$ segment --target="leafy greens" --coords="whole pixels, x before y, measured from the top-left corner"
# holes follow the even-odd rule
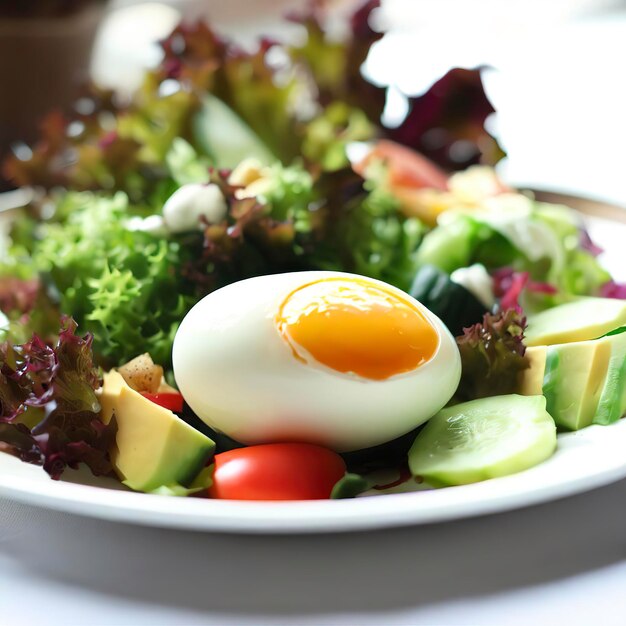
[[[85,463],[95,475],[104,475],[113,471],[108,452],[115,439],[116,429],[115,420],[106,426],[99,420],[100,406],[95,392],[100,386],[99,372],[93,365],[91,336],[80,337],[75,334],[77,326],[73,319],[65,318],[55,345],[51,347],[36,336],[23,345],[3,344],[0,350],[0,449],[15,455],[27,462],[41,465],[52,478],[58,479],[66,467],[76,468],[79,463]]]
[[[507,309],[494,314],[488,313],[484,315],[482,322],[465,329],[463,335],[457,338],[457,344],[460,352],[462,365],[462,376],[456,395],[459,402],[482,397],[504,395],[515,392],[519,373],[530,366],[525,354],[526,350],[523,342],[526,320],[522,313],[514,309]]]

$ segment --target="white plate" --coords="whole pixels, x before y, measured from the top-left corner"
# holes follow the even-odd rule
[[[83,515],[123,522],[172,528],[247,533],[298,533],[348,531],[437,522],[503,511],[551,500],[605,485],[626,476],[626,419],[610,426],[593,426],[578,432],[560,435],[557,453],[546,462],[522,473],[467,486],[365,497],[349,500],[276,503],[261,503],[175,498],[122,491],[113,480],[91,478],[79,472],[66,472],[68,480],[84,482],[52,482],[41,469],[23,463],[7,454],[0,454],[0,495],[20,502]],[[620,246],[626,236],[626,224],[595,218],[588,221],[592,235],[607,251],[605,263],[614,273],[624,279],[623,253]]]

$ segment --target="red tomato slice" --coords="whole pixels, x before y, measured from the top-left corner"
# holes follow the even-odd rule
[[[424,156],[409,148],[389,140],[379,140],[374,147],[361,162],[354,164],[353,169],[359,174],[363,176],[369,163],[375,160],[382,160],[387,164],[390,187],[401,187],[415,189],[430,188],[444,190],[448,189],[448,177],[445,172]]]
[[[142,395],[151,401],[158,405],[174,412],[179,413],[183,411],[183,396],[179,393],[168,392],[151,394],[153,393],[142,392]]]
[[[215,466],[212,485],[209,489],[209,494],[212,498],[240,500],[312,500],[329,498],[334,485],[344,476],[346,469],[343,459],[334,452],[316,445],[291,443],[277,443],[253,446],[232,450],[216,455],[214,459]]]

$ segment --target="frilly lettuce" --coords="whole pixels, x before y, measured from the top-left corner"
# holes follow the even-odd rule
[[[202,239],[200,234],[192,235],[184,245],[178,241],[163,239],[146,232],[129,230],[125,224],[129,214],[128,197],[120,191],[111,198],[84,192],[68,194],[59,201],[59,211],[67,216],[64,221],[40,222],[37,231],[38,239],[31,256],[22,260],[41,275],[58,296],[60,310],[70,312],[81,326],[93,334],[98,354],[104,361],[116,365],[146,351],[146,345],[157,362],[170,364],[173,336],[182,317],[197,299],[194,285],[180,276],[186,261],[201,251]]]
[[[418,250],[427,229],[419,219],[404,216],[399,209],[398,200],[371,181],[365,183],[365,191],[345,204],[330,206],[337,212],[328,221],[326,234],[312,253],[313,266],[324,269],[346,271],[365,275],[388,282],[404,290],[408,290],[418,268]]]
[[[463,335],[456,338],[461,357],[462,367],[461,379],[455,398],[460,402],[471,399],[513,393],[516,388],[519,373],[530,366],[525,354],[526,350],[523,341],[526,322],[524,315],[514,309],[510,309],[494,314],[486,313],[482,322],[465,329]]]
[[[112,467],[108,452],[115,438],[116,430],[115,419],[105,426],[99,419],[100,407],[95,391],[100,387],[99,375],[92,358],[92,336],[76,336],[76,323],[66,318],[54,346],[49,345],[36,336],[21,345],[3,344],[0,350],[0,449],[15,455],[27,462],[42,465],[52,478],[58,478],[67,466],[74,468],[80,463],[86,464],[95,475],[110,474]]]

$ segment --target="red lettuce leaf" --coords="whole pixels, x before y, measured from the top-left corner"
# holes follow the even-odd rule
[[[194,24],[180,24],[162,44],[165,59],[155,73],[159,81],[175,80],[201,103],[203,95],[209,93],[220,99],[245,122],[274,154],[284,161],[289,161],[299,154],[300,146],[295,101],[299,82],[292,69],[271,63],[269,54],[278,43],[263,37],[254,51],[248,53],[232,42],[221,37],[206,23],[198,22]]]
[[[13,346],[5,342],[0,352],[0,444],[3,450],[14,454],[25,461],[43,466],[53,479],[58,479],[66,467],[76,468],[79,463],[85,463],[97,476],[112,472],[109,450],[115,438],[116,426],[114,422],[104,425],[100,420],[100,407],[95,391],[100,385],[99,374],[93,363],[91,336],[76,336],[76,325],[73,320],[65,318],[56,345],[50,346],[36,336],[25,344]]]
[[[420,152],[445,169],[450,170],[461,170],[478,163],[495,164],[504,156],[504,152],[493,137],[485,129],[485,121],[495,110],[485,94],[482,82],[480,69],[468,69],[454,68],[437,81],[425,94],[409,99],[409,113],[400,126],[389,131],[390,138]]]
[[[40,447],[28,427],[20,423],[4,423],[0,422],[0,453],[3,452],[11,454],[28,463],[43,466],[45,462],[45,457],[42,452]]]
[[[521,312],[520,298],[523,291],[528,282],[529,276],[528,272],[517,272],[510,268],[503,268],[493,272],[492,276],[495,296],[499,299],[500,308],[505,310],[510,308]]]
[[[361,69],[373,44],[382,37],[382,33],[375,31],[371,24],[373,12],[380,6],[379,0],[368,0],[355,11],[350,20],[351,32],[346,41],[338,42],[328,37],[324,27],[324,2],[311,2],[307,13],[290,17],[305,28],[307,35],[306,44],[289,50],[295,62],[307,68],[317,92],[317,100],[323,107],[338,100],[365,111],[371,122],[378,126],[380,134],[420,152],[447,170],[460,170],[477,163],[495,164],[504,156],[504,152],[493,137],[485,130],[485,120],[495,111],[484,91],[480,69],[468,69],[454,68],[440,79],[423,95],[409,98],[409,113],[399,128],[389,129],[381,126],[381,116],[385,105],[387,88],[370,83],[363,75]]]
[[[459,401],[463,401],[483,397],[512,393],[516,390],[519,373],[530,366],[525,355],[526,349],[523,342],[527,319],[516,309],[509,309],[495,314],[485,313],[482,322],[465,329],[463,335],[456,339],[461,356],[462,366],[462,375],[456,397]]]
[[[499,301],[499,305],[501,310],[513,309],[521,313],[522,309],[520,299],[524,291],[537,294],[553,295],[558,292],[556,287],[548,283],[535,281],[531,280],[528,272],[518,272],[509,267],[505,267],[497,270],[492,273],[494,292]]]
[[[307,71],[315,91],[314,96],[317,102],[324,107],[336,101],[340,101],[363,110],[372,121],[378,124],[385,105],[386,90],[367,81],[361,72],[361,68],[365,61],[373,44],[382,38],[383,34],[374,30],[371,25],[372,13],[380,7],[380,0],[366,0],[360,4],[350,17],[350,31],[346,40],[338,41],[328,35],[324,23],[328,19],[324,1],[310,1],[307,11],[298,14],[293,13],[289,16],[290,20],[301,25],[306,30],[306,41],[302,46],[289,48],[290,56],[296,64]]]
[[[619,283],[612,280],[601,286],[600,291],[600,296],[602,297],[616,299],[626,299],[626,283]]]
[[[182,272],[183,277],[195,284],[199,297],[235,280],[269,273],[293,271],[305,269],[303,258],[297,251],[307,246],[306,239],[315,234],[310,232],[297,232],[294,216],[284,216],[280,219],[275,216],[276,206],[258,197],[237,198],[236,191],[241,188],[228,183],[229,171],[211,171],[211,182],[219,186],[229,207],[225,219],[219,224],[205,224],[202,254],[184,266]]]
[[[582,228],[580,230],[580,247],[596,257],[603,253],[605,251],[593,241],[590,236],[586,229]]]
[[[460,169],[476,162],[495,163],[503,154],[494,139],[485,131],[484,121],[494,111],[484,92],[479,70],[452,69],[422,96],[410,99],[410,113],[398,129],[380,126],[388,88],[370,83],[360,71],[372,47],[383,35],[372,27],[372,17],[380,4],[379,0],[367,0],[351,15],[349,33],[344,41],[336,41],[325,28],[328,17],[323,0],[312,0],[306,12],[291,19],[301,24],[308,36],[302,46],[287,46],[262,38],[256,49],[248,53],[201,22],[180,25],[162,43],[163,59],[159,66],[145,75],[143,86],[126,102],[111,92],[89,85],[70,114],[52,113],[44,120],[39,141],[31,150],[19,150],[4,163],[3,174],[18,185],[38,185],[48,189],[63,187],[78,190],[123,190],[139,203],[162,200],[163,189],[173,182],[165,159],[177,136],[189,142],[198,154],[206,156],[206,141],[194,132],[197,113],[203,114],[202,101],[207,92],[220,99],[250,127],[275,156],[287,164],[301,154],[309,122],[319,116],[328,105],[336,103],[365,115],[381,134],[417,150],[448,170]]]
[[[145,83],[130,102],[118,100],[113,92],[88,85],[76,103],[75,110],[67,114],[54,110],[42,121],[39,139],[31,149],[17,152],[2,163],[2,174],[17,185],[34,185],[49,189],[61,187],[77,190],[123,190],[133,198],[143,200],[157,189],[159,182],[169,176],[163,162],[175,136],[189,137],[189,121],[198,104],[194,94],[180,90],[173,94],[161,94],[159,81],[152,72],[146,76]]]
[[[16,312],[21,314],[28,313],[35,307],[39,294],[41,286],[38,279],[23,280],[9,275],[0,277],[0,311],[6,314]]]

